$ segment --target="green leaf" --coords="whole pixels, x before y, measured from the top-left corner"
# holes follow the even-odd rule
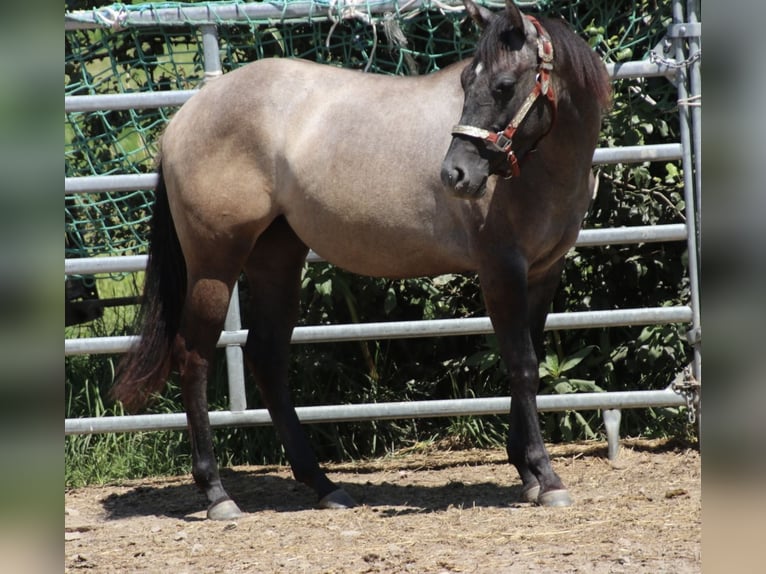
[[[577,411],[572,411],[577,421],[581,426],[583,431],[588,439],[595,439],[596,435],[585,418]]]
[[[397,296],[395,291],[393,287],[389,287],[386,293],[384,301],[384,311],[387,316],[397,307]]]
[[[566,394],[573,393],[574,389],[569,380],[565,379],[555,384],[553,388],[557,394]]]
[[[572,411],[566,411],[562,418],[560,427],[562,431],[563,438],[568,442],[572,442],[573,438],[572,426],[571,417]]]
[[[558,370],[559,373],[564,373],[570,370],[576,366],[596,348],[595,344],[584,347],[575,353],[566,358],[560,366]]]
[[[318,293],[324,296],[330,296],[332,293],[332,283],[333,285],[332,277],[323,281],[315,284],[315,288]]]
[[[573,378],[568,380],[577,392],[604,392],[604,390],[595,383],[595,381],[591,380],[577,379]]]
[[[550,353],[546,355],[545,360],[541,363],[540,367],[546,369],[550,376],[558,376],[559,372],[559,361],[558,356],[554,353]]]

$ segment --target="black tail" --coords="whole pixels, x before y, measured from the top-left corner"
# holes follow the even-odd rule
[[[151,395],[163,389],[173,366],[173,344],[180,325],[180,319],[186,292],[186,266],[170,211],[161,162],[159,166],[149,244],[149,255],[144,288],[142,305],[136,322],[140,335],[140,340],[121,360],[117,368],[115,385],[112,389],[112,397],[122,402],[127,411],[135,411],[144,406]]]

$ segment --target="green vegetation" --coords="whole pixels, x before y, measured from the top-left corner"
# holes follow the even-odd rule
[[[294,345],[290,373],[297,405],[356,403],[508,395],[506,377],[493,337],[478,336]],[[666,325],[548,332],[546,357],[540,367],[544,393],[564,393],[664,388],[691,358],[682,325]],[[357,277],[321,263],[306,267],[302,292],[303,324],[342,323],[480,316],[485,314],[476,278],[462,275],[399,281]],[[126,30],[119,32],[92,31],[67,33],[66,94],[103,93],[133,89],[189,88],[201,78],[198,38],[189,30]],[[688,294],[684,243],[666,243],[572,249],[552,310],[556,312],[687,304]],[[67,176],[150,171],[155,142],[172,110],[140,110],[68,115],[65,127]],[[503,444],[506,425],[504,417],[456,418],[313,425],[307,429],[321,459],[364,458],[441,439],[455,446]],[[122,478],[189,471],[189,446],[182,431],[66,437],[66,485],[118,480]],[[585,223],[588,228],[675,223],[684,221],[681,168],[677,162],[602,166],[599,191]],[[285,52],[358,67],[366,66],[373,39],[370,28],[359,21],[340,23],[326,49],[329,23],[220,27],[225,69],[251,59]],[[668,2],[613,0],[540,1],[543,12],[563,15],[611,62],[643,58],[663,35],[671,14]],[[68,256],[143,252],[152,194],[84,196],[66,202]],[[601,147],[675,142],[679,140],[675,88],[664,78],[615,82],[613,108],[603,125]],[[422,73],[469,54],[475,34],[471,25],[461,22],[459,16],[427,13],[401,23],[409,42],[407,49],[378,45],[372,70],[387,73],[408,73],[407,53]],[[116,356],[68,357],[66,361],[66,417],[120,414],[108,398]],[[214,433],[219,460],[224,465],[281,461],[283,454],[271,428],[225,428]],[[623,435],[655,437],[686,436],[692,431],[676,409],[642,409],[623,412]],[[545,438],[553,442],[602,437],[600,412],[568,412],[542,415]],[[128,334],[134,307],[108,309],[101,320],[67,330],[67,337]],[[101,297],[137,294],[132,277],[98,278]],[[211,408],[227,408],[225,370],[221,359],[209,391]],[[149,412],[181,412],[177,386],[173,382]],[[259,398],[252,385],[248,386],[248,406],[259,409]]]

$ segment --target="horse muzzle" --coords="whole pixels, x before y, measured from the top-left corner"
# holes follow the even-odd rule
[[[447,161],[442,164],[441,177],[442,183],[454,196],[464,199],[477,199],[482,197],[486,192],[486,183],[487,179],[486,175],[473,181],[468,176],[465,170],[458,166],[454,165],[449,165]]]
[[[474,161],[466,161],[455,147],[453,143],[442,164],[441,173],[441,180],[444,186],[455,196],[464,199],[479,199],[486,193],[488,172],[479,168]]]

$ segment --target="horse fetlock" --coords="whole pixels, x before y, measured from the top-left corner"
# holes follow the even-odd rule
[[[198,486],[206,490],[210,489],[216,486],[220,487],[221,484],[217,464],[215,461],[199,460],[194,460],[192,468],[192,475],[195,482]]]

